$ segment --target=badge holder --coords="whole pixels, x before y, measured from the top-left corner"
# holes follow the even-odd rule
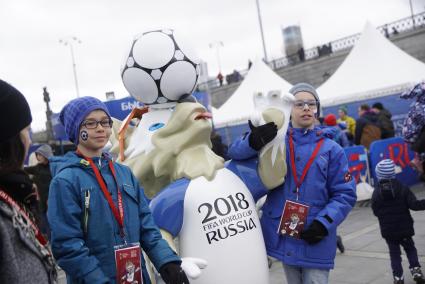
[[[302,232],[307,220],[309,206],[300,203],[287,200],[285,203],[283,211],[277,233],[298,239],[300,238],[300,233]]]
[[[141,250],[140,243],[136,242],[122,245],[114,246],[115,259],[116,269],[116,280],[118,284],[143,284],[142,277],[141,254]]]

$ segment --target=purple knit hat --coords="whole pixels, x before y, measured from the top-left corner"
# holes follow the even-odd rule
[[[79,139],[79,132],[81,124],[87,115],[88,116],[93,110],[103,110],[110,118],[111,116],[105,104],[95,97],[82,97],[72,100],[65,105],[60,113],[60,122],[65,126],[65,131],[71,142],[78,145]]]

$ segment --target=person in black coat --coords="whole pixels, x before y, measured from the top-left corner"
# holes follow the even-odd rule
[[[374,215],[378,217],[382,237],[385,239],[388,245],[395,284],[404,283],[400,245],[404,248],[407,257],[410,265],[410,270],[416,283],[425,283],[425,279],[421,271],[416,248],[412,238],[414,234],[413,219],[409,210],[425,210],[425,200],[417,200],[416,197],[408,187],[400,183],[395,177],[395,166],[393,160],[386,159],[379,162],[375,169],[376,176],[378,180],[377,184],[372,196],[372,208]]]
[[[52,148],[47,144],[42,144],[35,152],[38,163],[33,166],[25,167],[24,170],[26,173],[32,176],[32,181],[35,183],[39,197],[39,208],[41,215],[41,229],[43,233],[49,237],[50,235],[50,231],[47,220],[47,203],[50,183],[52,178],[49,166],[49,160],[47,160],[53,156]]]
[[[382,103],[378,102],[374,104],[373,103],[372,110],[377,114],[379,122],[380,123],[378,123],[381,129],[382,135],[382,139],[390,138],[395,136],[395,132],[394,125],[391,119],[392,115],[388,110],[384,108]]]
[[[357,145],[362,145],[368,149],[369,149],[371,142],[381,139],[382,135],[381,129],[379,125],[379,121],[378,116],[375,112],[371,111],[370,107],[366,104],[362,104],[358,109],[359,118],[356,121],[355,133],[354,142]]]

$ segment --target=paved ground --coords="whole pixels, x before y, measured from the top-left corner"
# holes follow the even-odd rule
[[[351,212],[348,217],[340,226],[338,232],[342,237],[346,249],[345,254],[337,253],[335,269],[331,271],[329,283],[333,284],[384,284],[392,283],[392,276],[388,251],[385,241],[381,238],[377,219],[373,214],[370,207],[366,205],[361,206],[357,205]],[[416,234],[414,239],[420,260],[421,266],[425,269],[425,211],[411,212],[415,222],[415,228]],[[280,284],[287,283],[283,273],[283,269],[281,263],[274,261],[270,270],[271,280],[270,284]],[[405,271],[405,284],[416,283],[411,279],[406,258],[403,255],[403,267]],[[422,199],[425,198],[425,185],[422,184],[414,186],[413,190],[418,198]],[[60,283],[66,283],[63,273],[60,273]]]

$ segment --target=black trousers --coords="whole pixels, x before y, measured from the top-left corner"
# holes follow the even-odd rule
[[[401,250],[400,246],[402,246],[406,254],[407,258],[409,262],[409,268],[420,267],[416,248],[413,241],[412,237],[408,237],[402,239],[396,240],[392,240],[386,239],[387,244],[388,244],[391,262],[391,266],[393,271],[393,275],[399,277],[403,275],[402,261],[401,254]]]

